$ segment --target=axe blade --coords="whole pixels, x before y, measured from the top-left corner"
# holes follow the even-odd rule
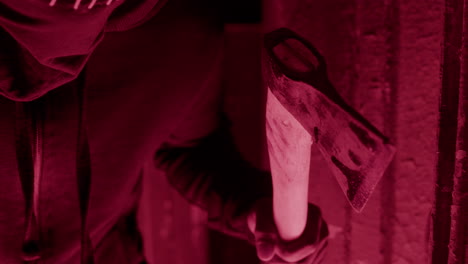
[[[312,141],[317,144],[320,151],[353,208],[358,212],[362,210],[392,159],[396,149],[383,134],[354,109],[347,104],[339,94],[328,79],[325,60],[315,47],[305,39],[288,29],[282,28],[269,33],[265,37],[265,45],[268,59],[264,61],[264,72],[265,82],[268,88],[268,96],[276,99],[267,101],[267,109],[271,108],[268,104],[276,101],[294,118],[311,137]],[[278,136],[268,136],[270,157],[273,149],[291,149],[291,145],[297,144],[296,139],[292,134],[288,136],[286,130],[276,129],[270,129],[269,134]],[[277,160],[275,166],[279,168],[287,167],[287,159]],[[270,116],[273,112],[267,111],[267,121],[275,119]],[[309,168],[305,166],[295,170],[308,172]],[[277,137],[289,139],[272,141],[269,139]],[[302,130],[296,127],[296,131]]]
[[[358,212],[362,210],[393,157],[396,148],[390,144],[387,139],[378,134],[360,119],[356,118],[339,105],[317,89],[308,84],[290,79],[284,75],[277,75],[270,71],[268,83],[268,88],[271,93],[294,117],[310,135],[312,139],[319,149],[353,208]],[[274,144],[282,144],[282,141],[275,141]],[[309,167],[303,167],[303,171],[308,171]],[[269,133],[282,133],[279,131],[273,131]],[[288,138],[288,135],[282,135],[283,138]],[[289,137],[292,141],[294,138]]]

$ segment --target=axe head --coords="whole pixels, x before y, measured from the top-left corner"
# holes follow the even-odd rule
[[[274,100],[268,100],[267,107],[270,102],[277,101],[284,110],[290,113],[290,118],[295,119],[310,136],[312,141],[317,145],[326,162],[333,173],[351,205],[358,213],[362,210],[392,159],[396,149],[382,133],[343,100],[328,80],[324,59],[312,45],[296,34],[286,29],[280,29],[265,36],[266,50],[268,54],[264,68],[265,82],[268,88],[268,96],[275,96]],[[285,39],[292,39],[304,47],[298,48],[290,47],[289,56],[297,58],[302,64],[299,68],[308,70],[298,71],[286,63],[284,54],[277,53],[275,48],[279,45],[285,44]],[[268,133],[287,140],[269,141],[269,152],[273,151],[272,144],[285,144],[285,146],[275,146],[275,149],[288,149],[291,144],[295,144],[295,138],[287,135],[284,130],[280,130],[271,125],[267,125]],[[267,111],[267,121],[276,118],[271,116],[274,112]],[[300,50],[305,48],[311,54],[301,55]],[[282,167],[281,160],[275,159],[276,167]],[[314,61],[307,59],[310,55],[314,56]],[[303,171],[309,171],[308,167],[304,167]],[[294,61],[288,58],[289,62]]]

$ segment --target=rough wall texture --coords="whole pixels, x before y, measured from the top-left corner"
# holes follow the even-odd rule
[[[397,209],[396,213],[395,259],[405,263],[427,263],[429,255],[425,235],[431,227],[427,225],[433,197],[434,175],[436,152],[436,139],[438,112],[438,96],[440,88],[440,81],[439,74],[444,5],[442,1],[416,1],[405,3],[401,3],[401,29],[399,83],[398,132],[397,134],[400,148],[399,158],[397,162],[401,164],[395,176],[397,185],[396,192]],[[426,10],[420,13],[416,10]],[[401,252],[405,254],[397,254]]]

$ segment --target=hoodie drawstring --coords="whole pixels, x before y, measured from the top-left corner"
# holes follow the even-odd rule
[[[31,118],[33,113],[32,109],[34,105],[40,102],[23,103],[17,102],[16,108],[15,140],[17,164],[23,195],[25,202],[25,231],[22,250],[23,252],[22,259],[26,262],[32,262],[38,260],[40,257],[40,235],[38,225],[37,213],[34,209],[34,179],[35,177],[33,151],[33,131],[37,126],[38,118]],[[41,114],[37,111],[36,115]]]
[[[38,122],[44,119],[44,107],[42,97],[32,102],[16,102],[16,114],[15,137],[16,154],[18,170],[23,194],[25,201],[25,210],[26,228],[23,244],[23,260],[28,263],[33,263],[41,258],[41,239],[37,216],[34,207],[34,180],[35,174],[34,167],[33,144],[33,130],[37,129]],[[81,264],[94,264],[94,252],[87,223],[91,184],[91,164],[89,144],[86,127],[87,123],[85,111],[86,106],[85,83],[85,76],[84,71],[79,76],[77,80],[71,83],[71,85],[77,85],[78,109],[78,131],[76,161],[76,172],[80,212],[81,240],[81,249],[80,254],[81,260]]]
[[[86,106],[85,79],[85,71],[84,69],[78,78],[78,105],[79,109],[78,126],[78,132],[76,164],[76,172],[80,207],[81,219],[81,264],[94,264],[94,251],[87,226],[87,220],[91,187],[91,164],[89,144],[87,133],[87,122],[85,110]]]

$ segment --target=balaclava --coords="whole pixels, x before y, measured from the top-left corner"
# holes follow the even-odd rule
[[[31,101],[41,96],[51,90],[75,79],[83,68],[90,55],[102,39],[105,32],[126,30],[135,27],[151,17],[162,5],[165,0],[148,0],[144,1],[128,0],[0,0],[0,94],[15,101]]]

